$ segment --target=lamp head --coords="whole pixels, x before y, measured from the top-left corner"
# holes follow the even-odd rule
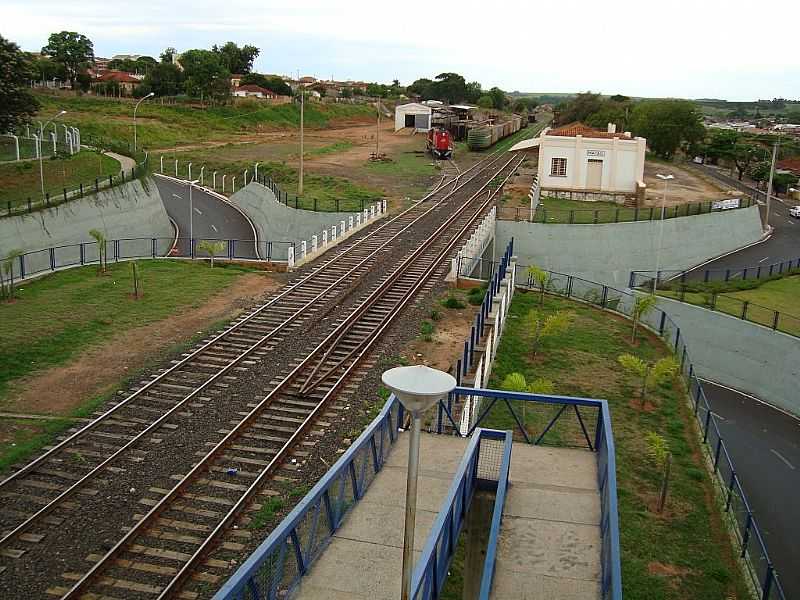
[[[661,179],[664,180],[670,180],[674,179],[674,176],[671,174],[664,175],[662,174],[657,174],[656,176]]]
[[[395,394],[406,409],[413,414],[417,415],[434,405],[437,401],[446,396],[456,387],[456,379],[449,374],[423,365],[399,367],[385,371],[382,376],[382,382]]]
[[[146,98],[149,98],[155,96],[154,92],[149,92],[151,93],[147,94]]]

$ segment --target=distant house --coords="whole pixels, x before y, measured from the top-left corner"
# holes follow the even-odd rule
[[[795,176],[800,177],[800,156],[796,156],[781,160],[776,163],[776,170],[787,172],[792,174]]]
[[[431,107],[418,103],[408,103],[396,107],[395,112],[395,131],[406,128],[411,128],[421,132],[427,132],[431,126],[432,111]]]
[[[142,80],[130,73],[120,71],[110,70],[104,72],[95,78],[91,83],[92,89],[106,84],[116,84],[124,95],[129,95],[133,93],[134,89],[142,83]]]
[[[645,158],[646,140],[641,137],[632,137],[630,133],[617,133],[615,124],[609,124],[607,130],[595,129],[576,122],[558,128],[545,130],[540,137],[519,142],[509,151],[525,151],[538,154],[538,179],[544,191],[582,192],[585,199],[600,199],[600,195],[607,194],[644,195],[643,175]]]
[[[241,85],[241,81],[245,76],[241,74],[232,74],[230,77],[230,85],[233,92]]]
[[[238,85],[233,91],[233,95],[237,97],[253,97],[263,99],[276,99],[279,95],[272,91],[257,85],[251,84],[246,84],[242,85]]]

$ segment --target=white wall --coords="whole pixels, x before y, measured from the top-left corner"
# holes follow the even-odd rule
[[[587,166],[590,159],[603,161],[602,183],[600,191],[635,193],[636,183],[643,180],[645,150],[646,142],[642,137],[634,140],[573,137],[543,135],[540,142],[538,170],[539,179],[544,189],[587,190]],[[551,176],[551,168],[552,158],[567,158],[567,177]]]
[[[432,112],[431,108],[415,103],[408,104],[397,106],[395,110],[395,131],[405,128],[405,118],[407,114],[424,114],[430,116]],[[430,123],[430,118],[428,122]]]

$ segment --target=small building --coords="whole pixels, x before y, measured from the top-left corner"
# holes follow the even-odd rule
[[[417,131],[422,132],[426,132],[431,128],[432,107],[417,103],[408,103],[396,107],[395,112],[395,131],[406,128],[413,128]]]
[[[239,74],[232,74],[230,77],[230,86],[233,92],[241,85],[241,82],[245,75]]]
[[[114,70],[110,70],[104,72],[94,79],[90,85],[94,88],[103,85],[112,84],[116,84],[123,95],[131,95],[136,87],[142,83],[142,80],[130,73]]]
[[[538,180],[543,191],[563,192],[580,192],[578,198],[589,200],[614,199],[618,196],[643,196],[645,187],[644,180],[644,168],[646,145],[645,137],[632,137],[629,132],[617,133],[615,124],[609,124],[607,130],[593,129],[581,123],[576,122],[558,128],[545,130],[540,137],[520,142],[509,151],[528,151],[538,154]]]
[[[238,85],[233,91],[233,95],[237,97],[253,97],[261,99],[276,99],[279,95],[272,91],[257,85],[251,84],[246,84],[242,85]]]

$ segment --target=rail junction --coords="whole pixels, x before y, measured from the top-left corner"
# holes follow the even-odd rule
[[[207,598],[222,582],[253,535],[246,525],[267,501],[314,476],[313,458],[322,456],[323,448],[335,451],[344,436],[335,425],[357,409],[358,394],[403,315],[442,279],[457,245],[493,205],[500,183],[511,175],[521,160],[496,152],[471,168],[444,180],[421,201],[391,219],[367,229],[298,271],[287,285],[195,347],[109,402],[106,410],[0,481],[0,595],[4,598],[120,599]]]

